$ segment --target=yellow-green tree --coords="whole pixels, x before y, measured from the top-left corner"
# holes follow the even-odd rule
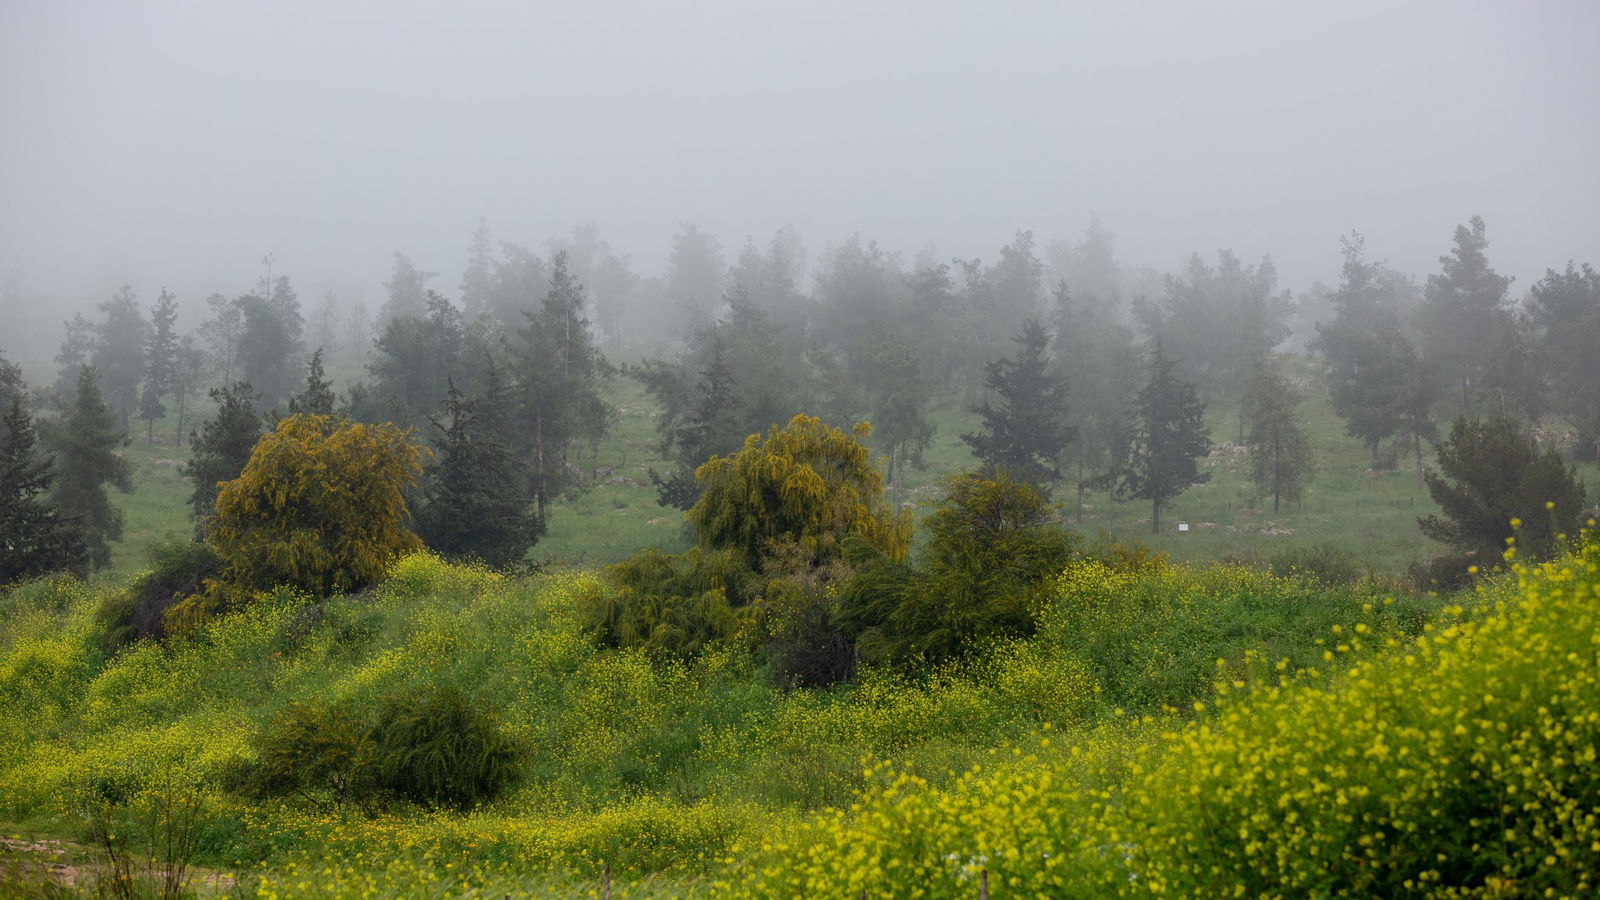
[[[864,442],[871,428],[864,423],[847,432],[802,413],[782,428],[772,427],[765,437],[751,434],[740,451],[726,457],[714,456],[694,473],[703,493],[686,517],[702,542],[712,548],[738,550],[753,564],[777,544],[795,541],[821,561],[837,556],[842,539],[854,535],[893,558],[903,558],[909,549],[910,519],[885,507],[883,477]]]
[[[390,423],[371,425],[320,415],[302,414],[287,417],[258,442],[239,478],[222,483],[208,539],[223,559],[222,583],[238,590],[267,590],[285,585],[321,597],[359,589],[379,579],[395,558],[422,547],[418,537],[401,525],[409,515],[403,492],[417,483],[425,451],[411,441],[409,432]]]

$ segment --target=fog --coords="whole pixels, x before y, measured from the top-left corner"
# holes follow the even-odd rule
[[[790,223],[814,251],[857,232],[895,251],[990,257],[1019,228],[1033,229],[1043,242],[1080,235],[1092,210],[1119,236],[1118,255],[1129,264],[1175,270],[1189,252],[1230,248],[1248,260],[1271,253],[1288,288],[1337,275],[1339,234],[1360,228],[1373,254],[1419,276],[1435,270],[1455,226],[1475,214],[1487,219],[1495,264],[1522,288],[1569,258],[1594,259],[1600,227],[1600,59],[1593,51],[1600,6],[1585,1],[1538,3],[1139,4],[733,3],[66,3],[6,1],[0,19],[0,271],[9,272],[25,318],[57,328],[64,310],[96,304],[125,282],[150,298],[165,284],[187,304],[186,321],[206,293],[249,290],[268,251],[308,298],[330,291],[377,306],[397,249],[442,275],[435,285],[453,294],[479,217],[500,237],[536,247],[589,221],[646,276],[659,271],[678,223],[693,219],[733,253],[748,235],[760,242]]]

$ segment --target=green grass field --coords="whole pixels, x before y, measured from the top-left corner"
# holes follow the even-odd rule
[[[1088,537],[1104,531],[1117,537],[1143,541],[1179,560],[1197,561],[1230,558],[1261,561],[1289,548],[1331,544],[1352,551],[1369,571],[1394,574],[1441,551],[1416,527],[1416,519],[1436,510],[1416,474],[1406,461],[1395,471],[1373,472],[1367,451],[1347,435],[1324,395],[1303,364],[1297,366],[1307,396],[1301,410],[1316,453],[1317,473],[1303,501],[1272,513],[1269,502],[1252,504],[1244,449],[1230,443],[1237,438],[1236,406],[1218,403],[1207,409],[1213,437],[1220,446],[1205,463],[1213,478],[1181,495],[1163,515],[1163,533],[1151,534],[1149,504],[1115,502],[1102,493],[1086,495],[1082,521],[1075,520],[1075,493],[1063,486],[1057,493],[1067,519]],[[616,378],[610,383],[610,398],[620,414],[613,435],[579,459],[581,466],[601,472],[592,488],[552,508],[547,536],[530,553],[534,560],[586,568],[615,562],[646,546],[674,552],[686,546],[680,511],[658,506],[647,473],[672,466],[657,453],[656,411],[647,393],[632,379]],[[150,544],[191,534],[186,499],[190,489],[178,470],[187,450],[168,443],[147,444],[140,435],[125,451],[134,467],[135,492],[114,497],[126,517],[124,540],[114,548],[112,567],[99,577],[117,582],[141,567]],[[959,436],[977,426],[964,395],[946,395],[936,399],[934,444],[925,453],[925,468],[906,472],[902,500],[924,506],[938,499],[940,479],[977,462]],[[1600,469],[1588,464],[1579,467],[1592,499],[1600,499]]]

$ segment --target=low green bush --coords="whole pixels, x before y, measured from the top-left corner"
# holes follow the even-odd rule
[[[294,796],[315,804],[341,808],[352,804],[370,811],[391,799],[403,799],[422,806],[465,809],[500,796],[519,777],[525,756],[522,745],[503,731],[494,715],[470,702],[453,686],[387,696],[370,719],[350,703],[301,702],[287,707],[270,720],[255,741],[256,758],[231,774],[231,786],[259,796]]]
[[[207,579],[215,577],[220,571],[221,561],[213,549],[203,543],[188,541],[158,543],[149,549],[150,568],[125,590],[107,596],[100,608],[98,619],[104,629],[103,646],[110,653],[137,640],[162,639],[166,634],[164,618],[167,610],[183,598],[198,593]]]

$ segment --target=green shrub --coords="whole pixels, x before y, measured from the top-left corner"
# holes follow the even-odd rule
[[[164,617],[167,610],[181,599],[199,592],[205,580],[217,576],[221,563],[215,551],[206,544],[188,541],[160,543],[151,547],[148,553],[151,568],[132,583],[127,589],[108,596],[99,610],[98,619],[104,629],[103,646],[110,653],[136,640],[161,639],[166,636]]]
[[[1270,558],[1269,567],[1273,574],[1280,576],[1303,576],[1325,585],[1341,585],[1353,583],[1361,578],[1363,573],[1358,559],[1354,553],[1332,544],[1322,544],[1317,546],[1291,548],[1275,554]]]
[[[353,802],[367,805],[377,800],[374,762],[377,750],[372,730],[348,704],[298,703],[288,706],[271,719],[255,740],[256,760],[232,775],[233,786],[263,797],[293,795],[317,804],[327,801],[337,808]]]
[[[525,755],[521,744],[503,732],[495,716],[469,702],[457,689],[449,687],[387,696],[370,720],[350,704],[304,703],[290,705],[273,718],[255,740],[256,759],[231,775],[232,786],[258,796],[294,796],[312,803],[340,808],[352,803],[368,810],[396,797],[424,806],[464,809],[498,796],[518,778]]]
[[[1072,560],[1078,536],[1056,524],[1045,496],[1028,483],[1001,471],[990,476],[968,473],[949,480],[946,495],[928,523],[929,541],[924,564],[913,566],[856,544],[852,560],[860,571],[841,591],[841,619],[867,659],[903,664],[916,660],[935,661],[954,657],[982,640],[1027,636],[1034,631],[1037,614],[1047,600],[1053,580]]]
[[[440,687],[415,695],[393,695],[382,705],[373,734],[375,745],[374,777],[379,788],[421,805],[464,809],[496,797],[513,784],[518,777],[525,754],[522,744],[504,732],[495,716],[473,704],[455,687]]]

